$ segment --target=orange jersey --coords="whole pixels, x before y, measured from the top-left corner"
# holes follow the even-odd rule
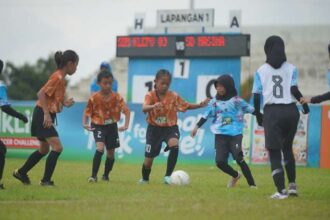
[[[112,92],[106,97],[99,91],[99,92],[94,93],[89,99],[87,105],[85,109],[85,115],[90,117],[93,124],[101,125],[110,124],[117,122],[120,120],[121,112],[127,113],[130,111],[129,110],[124,100],[118,93]]]
[[[164,127],[173,126],[177,124],[177,111],[184,112],[189,108],[189,103],[188,103],[182,99],[179,95],[174,92],[170,91],[168,91],[162,98],[161,102],[163,106],[161,109],[154,109],[148,112],[147,118],[147,122],[152,125]],[[153,90],[146,94],[144,102],[145,105],[152,105],[160,101],[155,91],[156,90]]]
[[[62,111],[65,94],[66,84],[65,78],[60,70],[57,70],[52,74],[47,82],[42,88],[45,93],[47,101],[47,105],[50,113],[57,113]],[[39,99],[36,104],[37,106],[42,107]]]

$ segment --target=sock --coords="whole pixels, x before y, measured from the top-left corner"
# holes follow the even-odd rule
[[[0,153],[0,182],[3,176],[3,172],[5,164],[5,155],[1,150]]]
[[[165,176],[171,176],[172,173],[176,165],[177,160],[178,156],[178,146],[175,146],[170,148],[170,151],[167,162],[167,167]]]
[[[243,174],[247,181],[249,185],[250,186],[254,186],[256,185],[253,178],[252,174],[247,164],[244,160],[240,161],[237,161],[237,162],[241,169]]]
[[[92,177],[96,178],[97,176],[97,175],[100,165],[103,153],[104,152],[101,152],[97,150],[96,149],[93,160],[92,173]]]
[[[149,177],[151,172],[151,169],[146,168],[144,164],[143,163],[142,170],[142,174],[143,180],[149,181]]]
[[[217,167],[221,170],[234,178],[238,177],[238,172],[236,171],[229,165],[228,164],[227,162],[220,161],[218,162],[217,163]]]
[[[45,155],[40,153],[39,150],[37,150],[31,154],[25,163],[18,171],[20,174],[26,174],[41,160],[44,155],[45,157]]]
[[[269,150],[269,156],[271,164],[272,175],[273,179],[274,182],[278,192],[281,193],[285,190],[285,186],[284,173],[283,168],[281,162],[281,151],[279,150]]]
[[[113,159],[106,158],[104,173],[103,177],[104,176],[108,177],[111,170],[112,170],[114,163],[115,160]]]
[[[284,158],[285,162],[285,168],[289,183],[295,183],[296,177],[296,172],[295,159],[292,150],[288,150],[290,151],[283,151]]]
[[[44,176],[42,180],[44,182],[52,181],[51,180],[51,178],[55,169],[57,162],[59,155],[60,157],[61,152],[51,151],[47,158],[45,168]]]

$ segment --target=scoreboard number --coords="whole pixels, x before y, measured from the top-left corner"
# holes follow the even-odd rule
[[[132,93],[132,102],[135,103],[142,103],[144,102],[144,98],[147,93],[148,92],[152,90],[154,86],[154,76],[142,75],[135,75],[137,76],[133,76]]]
[[[214,83],[216,79],[217,79],[219,75],[202,75],[197,77],[197,91],[196,102],[198,103],[202,101],[207,97],[214,97],[216,94],[216,90],[214,86]]]
[[[190,60],[186,59],[175,59],[174,62],[174,71],[173,75],[175,79],[176,78],[188,79],[189,77]]]

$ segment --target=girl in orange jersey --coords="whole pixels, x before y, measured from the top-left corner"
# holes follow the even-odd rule
[[[101,161],[102,156],[105,148],[107,149],[107,155],[104,172],[101,180],[109,181],[109,174],[113,166],[115,158],[115,148],[120,147],[119,140],[118,131],[124,131],[128,129],[130,118],[130,113],[128,108],[122,97],[117,93],[112,91],[113,75],[107,71],[103,71],[98,74],[97,81],[101,89],[100,91],[93,94],[90,98],[84,112],[83,119],[83,127],[89,131],[93,131],[96,144],[96,149],[93,160],[92,173],[91,177],[88,178],[88,182],[94,183],[97,182],[97,175]],[[118,128],[117,123],[120,119],[120,114],[122,111],[125,115],[125,123],[123,127]],[[91,127],[87,122],[89,116],[91,119]]]
[[[138,182],[142,184],[149,182],[149,177],[154,158],[158,156],[160,152],[163,140],[168,145],[165,149],[170,151],[167,162],[167,169],[164,178],[164,184],[170,184],[170,177],[175,167],[177,161],[180,135],[178,126],[177,125],[177,111],[184,112],[189,109],[195,109],[203,107],[207,105],[208,99],[205,100],[199,104],[190,104],[185,101],[177,94],[175,92],[169,91],[171,80],[171,75],[166,69],[162,69],[157,72],[155,80],[155,89],[146,94],[143,106],[143,112],[147,113],[147,121],[148,125],[146,137],[145,156],[144,162],[142,168],[142,179]]]
[[[46,84],[42,87],[38,93],[38,99],[33,114],[31,129],[31,134],[39,140],[40,144],[39,149],[32,153],[22,167],[13,171],[13,176],[19,180],[24,184],[28,185],[30,184],[30,180],[27,174],[41,159],[43,156],[47,155],[51,146],[52,150],[47,157],[45,168],[44,175],[40,183],[43,186],[54,186],[54,183],[51,178],[56,166],[57,160],[61,153],[63,148],[54,125],[56,114],[62,111],[63,106],[70,107],[74,104],[73,98],[65,99],[65,92],[66,86],[65,75],[73,75],[76,71],[79,60],[78,55],[73,50],[68,50],[63,53],[59,51],[55,53],[55,60],[57,65],[57,69],[50,77]]]

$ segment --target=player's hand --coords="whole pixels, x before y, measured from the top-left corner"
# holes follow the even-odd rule
[[[210,100],[210,98],[207,98],[201,102],[200,103],[199,105],[202,107],[207,106]]]
[[[299,101],[300,101],[301,104],[306,104],[311,102],[311,98],[303,97],[301,97]]]
[[[164,106],[163,105],[161,102],[158,102],[153,105],[153,109],[159,110],[160,109]]]
[[[118,131],[122,132],[127,130],[128,128],[128,126],[121,126],[123,127],[119,127],[118,130]]]
[[[53,124],[52,119],[49,113],[45,114],[44,115],[44,119],[43,126],[46,128],[50,128]]]
[[[197,125],[192,131],[191,133],[191,137],[195,137],[196,133],[197,134],[198,129]]]
[[[95,130],[95,128],[93,128],[89,125],[87,124],[83,124],[83,126],[86,130],[91,131]]]
[[[257,123],[259,126],[263,126],[263,114],[259,112],[259,113],[256,114]]]
[[[68,98],[70,99],[65,100],[63,104],[64,106],[68,107],[68,108],[72,106],[75,102],[73,98]]]

